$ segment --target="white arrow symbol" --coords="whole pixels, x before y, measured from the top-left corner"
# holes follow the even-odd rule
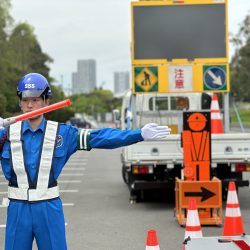
[[[208,73],[213,80],[213,83],[217,85],[220,85],[221,87],[222,83],[221,76],[218,76],[218,77],[210,70],[209,69]]]

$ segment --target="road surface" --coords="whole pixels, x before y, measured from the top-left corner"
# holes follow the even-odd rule
[[[129,204],[129,193],[127,187],[122,181],[120,165],[120,149],[114,150],[93,150],[90,152],[77,152],[70,160],[64,170],[60,178],[60,188],[65,214],[68,248],[70,250],[140,250],[145,249],[146,236],[149,229],[156,229],[161,250],[169,250],[182,249],[181,246],[184,236],[185,228],[179,226],[174,216],[173,209],[175,205],[167,200],[168,193],[159,193],[155,196],[163,196],[167,199],[158,199],[148,198],[145,202],[133,204]],[[239,198],[246,233],[250,234],[250,195],[249,188],[240,189]],[[0,249],[4,249],[4,239],[6,207],[0,206]],[[202,227],[203,236],[220,236],[223,228],[211,226],[209,227]],[[7,185],[2,175],[0,176],[0,200],[6,197]]]

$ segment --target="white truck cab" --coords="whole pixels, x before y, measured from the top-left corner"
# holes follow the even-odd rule
[[[133,101],[131,91],[128,91],[124,96],[122,105],[121,116],[121,128],[124,129],[140,128],[146,124],[152,122],[156,123],[160,125],[167,125],[172,128],[172,134],[176,134],[182,132],[183,118],[183,111],[209,111],[211,102],[211,95],[204,93],[186,93],[164,94],[137,94],[135,97],[135,101]]]

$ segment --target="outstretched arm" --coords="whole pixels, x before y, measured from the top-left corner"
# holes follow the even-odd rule
[[[153,123],[145,125],[142,129],[134,130],[121,130],[109,128],[106,128],[98,130],[90,131],[92,130],[82,130],[79,135],[79,144],[81,149],[89,150],[92,148],[96,148],[111,149],[129,145],[145,140],[154,140],[164,138],[170,134],[171,129],[166,126],[159,126]]]
[[[89,143],[91,148],[98,148],[111,149],[129,145],[142,141],[143,139],[142,135],[140,130],[122,130],[116,129],[106,128],[104,129],[96,130],[90,133],[90,139]]]

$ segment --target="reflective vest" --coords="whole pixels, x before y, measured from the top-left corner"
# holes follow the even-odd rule
[[[26,172],[24,159],[22,139],[22,122],[15,123],[9,127],[9,137],[11,153],[12,167],[17,179],[17,187],[9,184],[8,191],[8,198],[11,199],[27,201],[36,201],[47,200],[59,197],[59,191],[56,181],[53,187],[49,187],[49,182],[50,174],[52,166],[52,161],[54,152],[55,144],[58,128],[58,122],[47,121],[46,126],[44,138],[41,144],[42,150],[41,148],[40,164],[38,169],[38,173],[37,180],[33,187],[29,182],[28,173]]]

